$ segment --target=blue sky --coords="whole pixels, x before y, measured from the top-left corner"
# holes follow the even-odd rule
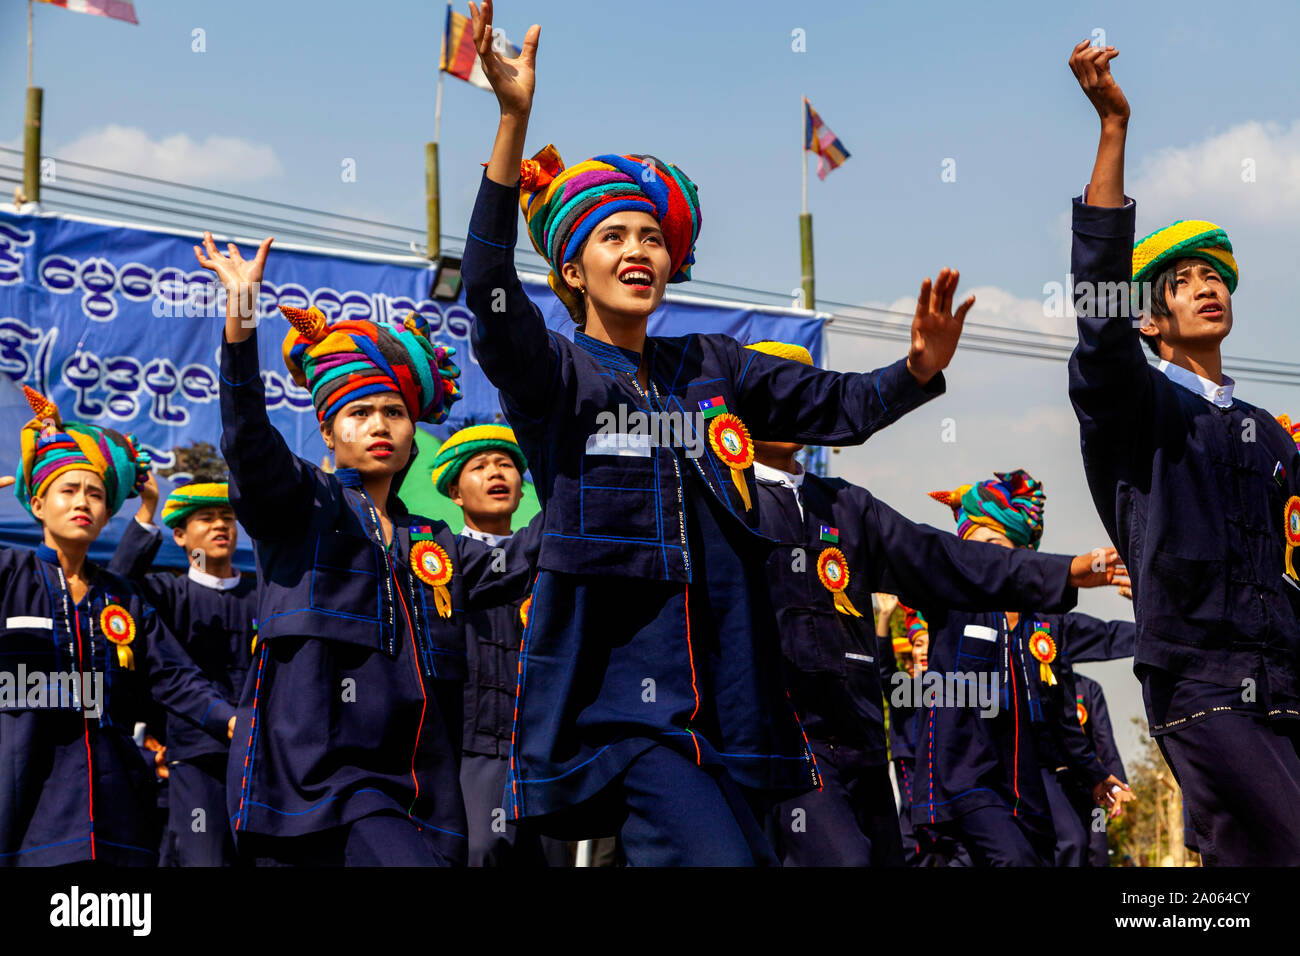
[[[1065,63],[1072,45],[1099,27],[1121,52],[1114,69],[1133,106],[1128,181],[1142,234],[1178,218],[1211,218],[1229,230],[1242,268],[1228,353],[1294,360],[1294,224],[1300,216],[1300,68],[1293,48],[1300,10],[1295,3],[1095,3],[907,4],[550,0],[500,3],[495,21],[517,44],[536,17],[543,27],[530,151],[553,141],[569,163],[606,151],[653,153],[682,167],[699,184],[704,220],[695,275],[702,279],[787,292],[798,284],[800,96],[806,94],[852,155],[825,183],[809,175],[821,299],[903,305],[925,276],[953,264],[981,297],[970,319],[1024,331],[1073,333],[1071,321],[1042,316],[1042,286],[1068,271],[1068,204],[1089,176],[1097,123]],[[136,0],[139,27],[36,5],[36,83],[45,89],[45,152],[307,206],[423,228],[423,143],[431,139],[443,3]],[[949,394],[859,448],[833,457],[834,467],[914,518],[945,526],[946,515],[921,493],[1021,465],[1045,480],[1051,505],[1044,549],[1077,552],[1105,542],[1083,480],[1063,365],[960,352],[949,375]],[[492,95],[449,77],[445,82],[441,144],[444,232],[462,235],[498,116]],[[0,143],[21,143],[26,58],[23,2],[0,3]],[[846,369],[872,368],[901,356],[901,346],[832,334],[830,365]],[[1119,723],[1142,709],[1127,662],[1084,669],[1101,676]],[[1243,385],[1239,394],[1276,412],[1300,412],[1300,391],[1290,386]],[[1085,595],[1080,608],[1104,616],[1132,616],[1124,601],[1109,595]],[[959,426],[957,443],[940,443],[941,422],[951,416]],[[356,182],[341,182],[340,163],[356,160]],[[940,181],[946,158],[956,160],[956,182]],[[194,29],[205,30],[206,53],[191,51]],[[804,30],[806,52],[792,52],[794,30]],[[1244,160],[1255,163],[1255,181],[1241,181]]]

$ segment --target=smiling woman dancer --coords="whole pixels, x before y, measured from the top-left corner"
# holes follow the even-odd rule
[[[768,801],[818,787],[816,763],[785,690],[764,565],[772,543],[759,534],[751,436],[833,445],[855,444],[939,393],[971,299],[952,312],[957,273],[944,270],[934,285],[924,282],[908,357],[870,374],[841,374],[746,350],[725,334],[648,337],[646,320],[662,301],[666,283],[688,280],[701,218],[695,186],[679,168],[648,155],[605,154],[566,169],[553,147],[520,166],[533,94],[540,27],[530,28],[520,57],[506,61],[491,47],[492,4],[470,5],[479,57],[502,107],[499,130],[471,220],[463,267],[468,304],[476,316],[472,342],[533,471],[544,510],[544,535],[523,647],[506,808],[512,818],[536,818],[547,833],[571,840],[619,832],[628,863],[753,865],[777,862],[758,822]],[[533,244],[551,265],[550,283],[579,327],[573,341],[549,331],[514,272],[513,250],[521,205]],[[620,410],[671,423],[671,441],[606,432],[599,423],[626,420]]]
[[[91,862],[150,867],[156,863],[158,835],[154,830],[153,773],[141,760],[131,735],[148,691],[171,712],[227,746],[235,723],[234,710],[203,676],[131,584],[88,561],[87,552],[109,520],[144,482],[150,460],[129,435],[87,424],[63,421],[54,402],[23,386],[35,415],[21,430],[21,468],[14,491],[20,503],[42,527],[43,543],[33,551],[0,548],[0,789],[0,865],[46,865]],[[14,477],[3,477],[0,488],[15,485]]]
[[[293,326],[283,344],[283,355],[294,380],[311,391],[323,440],[335,456],[337,471],[330,475],[294,454],[268,419],[252,309],[271,239],[265,239],[251,262],[232,244],[227,257],[218,252],[209,232],[197,260],[220,277],[228,297],[221,370],[222,449],[230,469],[230,499],[240,523],[254,540],[260,587],[256,654],[239,706],[250,733],[233,747],[228,776],[228,807],[241,854],[267,864],[346,865],[441,865],[466,861],[465,816],[458,778],[465,654],[463,614],[473,586],[503,582],[510,572],[489,575],[483,561],[463,560],[446,524],[409,514],[395,492],[416,454],[415,422],[441,422],[458,395],[450,350],[430,343],[423,320],[411,314],[397,332],[363,319],[328,323],[321,311],[281,308]],[[507,559],[507,567],[518,565],[520,590],[527,584],[527,566]]]

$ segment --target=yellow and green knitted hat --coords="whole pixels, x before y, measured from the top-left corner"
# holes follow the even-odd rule
[[[746,348],[756,351],[795,361],[810,366],[814,365],[810,352],[804,347],[796,344],[767,340],[748,345]]]
[[[503,450],[513,458],[522,476],[527,469],[527,461],[517,442],[513,430],[505,425],[488,424],[471,426],[457,431],[440,446],[433,463],[432,480],[438,492],[450,498],[449,486],[459,477],[461,471],[469,459],[482,452],[493,450]]]
[[[1238,283],[1238,270],[1231,243],[1224,230],[1211,222],[1199,220],[1180,220],[1151,234],[1135,244],[1132,261],[1132,278],[1135,283],[1153,280],[1166,266],[1180,258],[1199,257],[1211,262],[1222,274],[1230,294],[1234,293]]]
[[[162,509],[162,521],[169,528],[183,527],[189,516],[198,511],[205,508],[230,506],[228,483],[193,483],[177,487],[167,498]]]

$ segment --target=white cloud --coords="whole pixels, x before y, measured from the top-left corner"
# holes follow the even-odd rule
[[[1263,223],[1292,223],[1300,208],[1300,119],[1288,125],[1272,122],[1247,121],[1187,147],[1168,147],[1142,159],[1127,191],[1139,200],[1145,220],[1163,223],[1178,218],[1195,218],[1245,220]]]
[[[101,129],[88,132],[73,142],[49,151],[58,157],[153,177],[200,185],[244,183],[279,175],[283,168],[272,148],[234,137],[212,135],[200,142],[183,133],[177,133],[155,140],[141,129],[112,124]]]

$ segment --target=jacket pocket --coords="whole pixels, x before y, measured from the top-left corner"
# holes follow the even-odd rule
[[[1164,638],[1179,643],[1198,647],[1222,644],[1225,640],[1226,587],[1223,561],[1184,558],[1163,552],[1153,552],[1150,568],[1151,579],[1142,596],[1147,627]]]
[[[379,621],[379,590],[383,585],[376,568],[375,545],[367,538],[339,531],[328,531],[317,538],[310,593],[310,606],[314,609],[344,617],[362,620]]]
[[[580,490],[580,508],[581,530],[584,535],[610,536],[622,539],[659,540],[659,505],[657,491],[657,448],[644,448],[645,454],[596,453],[590,448],[583,457]]]

